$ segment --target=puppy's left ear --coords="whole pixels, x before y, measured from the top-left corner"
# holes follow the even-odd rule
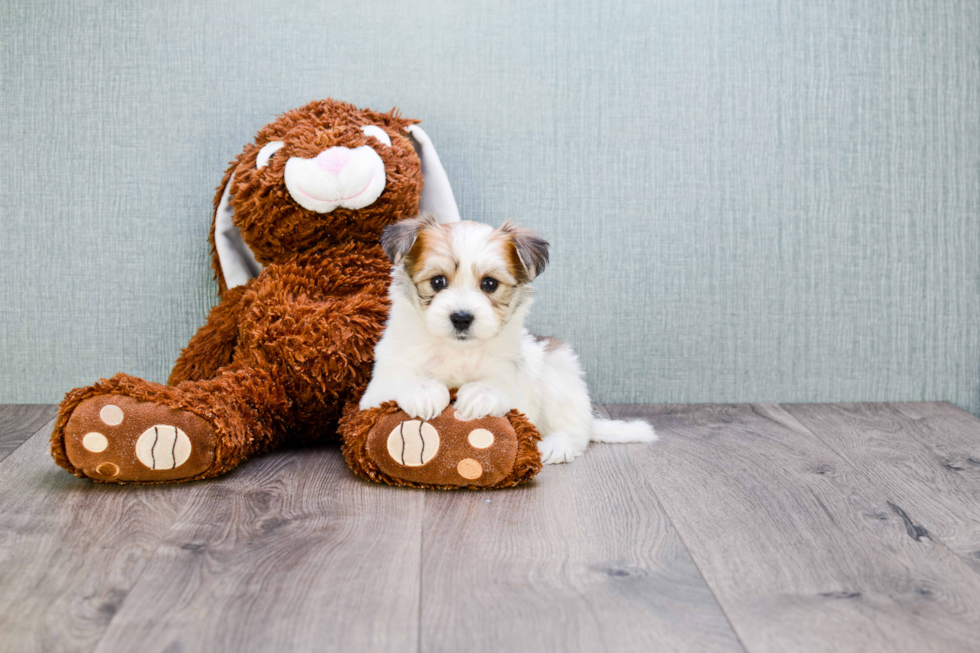
[[[436,226],[440,223],[434,215],[428,214],[417,218],[400,221],[385,228],[381,238],[381,244],[390,261],[394,264],[398,264],[408,255],[415,243],[420,232],[427,227]]]
[[[549,261],[549,243],[533,231],[513,225],[509,219],[501,226],[501,231],[509,236],[514,244],[515,250],[528,276],[531,281],[543,272]]]

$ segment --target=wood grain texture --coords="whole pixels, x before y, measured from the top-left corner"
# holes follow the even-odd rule
[[[844,404],[792,405],[784,407],[821,440],[863,475],[891,496],[893,502],[913,514],[931,538],[941,542],[959,555],[964,562],[980,574],[980,420],[948,403],[921,404]]]
[[[637,471],[648,445],[597,445],[571,465],[547,466],[532,484],[505,491],[478,493],[426,493],[422,573],[421,651],[742,651],[741,646],[670,523],[659,506],[650,483]]]
[[[188,496],[188,487],[148,487],[99,485],[71,476],[55,465],[48,453],[48,441],[53,424],[52,419],[0,464],[0,635],[0,652],[22,653],[37,651],[91,651],[143,571],[154,550],[171,525]]]
[[[141,580],[112,621],[96,651],[138,650],[144,653],[159,651],[417,651],[419,570],[423,492],[371,484],[355,477],[346,467],[337,448],[282,451],[254,460],[218,481],[194,485],[189,504],[160,545]]]
[[[0,405],[0,461],[7,457],[28,438],[57,415],[57,406],[45,404],[11,404],[9,405]]]
[[[548,466],[530,486],[493,492],[425,492],[370,484],[352,476],[334,447],[285,450],[251,461],[224,478],[194,484],[153,487],[97,485],[72,477],[53,465],[47,451],[50,421],[0,462],[0,651],[263,651],[267,650],[448,651],[889,651],[976,651],[980,629],[980,578],[973,560],[980,474],[980,421],[948,404],[788,406],[608,406],[612,416],[646,416],[663,438],[653,445],[595,445],[572,465]],[[13,432],[46,413],[0,407],[0,433]]]
[[[638,452],[638,467],[656,491],[661,503],[745,646],[749,651],[976,651],[980,620],[980,582],[958,556],[920,532],[916,510],[892,502],[892,496],[829,448],[788,413],[777,406],[609,407],[614,416],[643,416],[660,431],[661,445]]]

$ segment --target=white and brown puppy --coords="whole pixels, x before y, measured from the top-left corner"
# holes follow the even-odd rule
[[[450,402],[449,388],[459,388],[455,408],[457,419],[470,420],[488,416],[501,416],[516,407],[541,431],[540,451],[544,463],[568,462],[585,452],[589,442],[645,442],[657,439],[648,423],[605,420],[594,417],[582,370],[572,348],[557,340],[529,335],[523,324],[532,302],[532,280],[543,271],[548,261],[548,243],[530,231],[506,223],[499,229],[469,221],[441,225],[430,216],[393,224],[385,230],[381,243],[394,265],[390,290],[391,308],[385,331],[376,348],[373,376],[359,406],[365,410],[393,399],[410,416],[425,420],[438,416]]]

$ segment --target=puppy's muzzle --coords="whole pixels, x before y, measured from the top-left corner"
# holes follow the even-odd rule
[[[450,315],[450,320],[456,331],[461,332],[467,331],[474,321],[474,317],[471,313],[463,312],[456,312]]]

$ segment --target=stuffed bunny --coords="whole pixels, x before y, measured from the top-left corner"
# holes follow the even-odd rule
[[[536,429],[519,413],[467,423],[454,418],[452,406],[436,419],[422,424],[390,405],[361,414],[356,405],[370,378],[373,350],[382,332],[388,309],[389,262],[378,241],[385,226],[427,211],[443,223],[460,220],[451,188],[432,143],[416,121],[327,99],[290,111],[262,129],[230,166],[216,194],[210,241],[220,300],[178,359],[166,386],[123,374],[68,393],[61,404],[50,447],[55,461],[76,476],[114,483],[168,483],[213,477],[229,471],[255,453],[336,433],[345,409],[344,453],[354,471],[372,480],[425,487],[497,487],[527,480],[540,469]],[[428,437],[429,449],[425,462],[399,458],[382,445],[394,431]],[[473,449],[466,438],[477,427],[492,434],[492,444]]]

